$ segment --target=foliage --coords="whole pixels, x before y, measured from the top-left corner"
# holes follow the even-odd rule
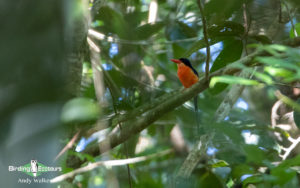
[[[269,119],[271,109],[270,105],[276,100],[275,90],[281,90],[280,85],[292,86],[299,81],[300,70],[299,65],[300,54],[298,49],[278,44],[287,39],[296,37],[290,21],[284,26],[275,21],[275,17],[269,17],[261,24],[260,20],[251,20],[250,16],[263,17],[275,12],[278,14],[279,6],[290,15],[294,16],[293,23],[297,32],[299,27],[298,20],[297,7],[292,8],[292,1],[282,4],[270,5],[271,1],[266,0],[262,1],[254,0],[247,1],[231,0],[225,3],[218,0],[211,0],[204,4],[204,10],[208,25],[208,32],[211,51],[211,74],[227,66],[246,71],[250,76],[245,78],[237,75],[222,75],[211,78],[210,89],[200,94],[198,103],[201,116],[201,122],[204,132],[215,132],[208,144],[206,161],[198,164],[188,181],[182,179],[177,186],[183,185],[190,187],[298,187],[298,172],[295,167],[299,165],[299,156],[297,152],[289,159],[281,160],[281,144],[273,134],[280,132],[286,140],[290,134],[271,126]],[[103,98],[110,105],[102,106],[102,114],[99,119],[109,118],[112,114],[129,113],[142,106],[146,109],[147,104],[169,92],[175,91],[181,87],[176,77],[176,66],[168,59],[184,57],[190,58],[193,65],[200,74],[204,74],[205,49],[206,45],[203,38],[203,27],[198,7],[194,1],[167,1],[151,1],[157,3],[158,8],[156,23],[147,23],[149,12],[148,8],[150,1],[135,1],[128,2],[108,1],[101,7],[92,21],[92,28],[107,37],[101,41],[94,40],[101,50],[100,54],[106,91]],[[191,103],[187,101],[184,105],[175,109],[167,114],[144,130],[138,135],[132,135],[125,146],[119,146],[110,152],[111,158],[117,159],[159,153],[164,148],[171,148],[174,143],[169,137],[175,125],[179,126],[185,140],[185,144],[190,147],[198,141],[195,137],[195,119]],[[174,178],[185,157],[176,154],[169,155],[129,166],[134,187],[167,187],[175,183]],[[107,185],[111,183],[107,176],[114,176],[121,187],[128,187],[128,177],[125,167],[115,167],[110,170],[102,167],[96,172],[92,171],[73,182],[95,185]],[[215,122],[216,110],[229,90],[237,84],[246,86],[244,94],[240,96],[236,104],[222,122]],[[88,86],[83,87],[82,96],[95,100],[95,96],[86,94],[96,91],[91,74],[84,74],[83,79],[88,81]],[[263,52],[254,58],[254,62],[251,66],[240,63],[231,64],[255,51]],[[277,28],[267,28],[270,22],[277,24]],[[287,105],[298,105],[287,97]],[[92,72],[92,66],[88,66],[88,72]],[[285,27],[289,27],[290,31],[286,31]],[[99,155],[96,160],[103,158]],[[266,32],[257,32],[262,29]],[[115,38],[110,41],[108,37]]]
[[[64,173],[72,173],[77,168],[101,161],[125,159],[142,159],[127,165],[101,165],[91,170],[76,174],[71,178],[57,184],[61,186],[96,187],[143,187],[241,187],[300,187],[299,174],[300,158],[299,149],[291,145],[297,142],[299,135],[300,110],[299,105],[300,56],[299,45],[289,45],[288,40],[299,41],[300,25],[299,3],[295,0],[281,1],[265,0],[217,0],[201,1],[204,7],[204,14],[208,24],[207,31],[211,52],[210,75],[220,74],[211,78],[205,90],[197,95],[201,130],[197,130],[194,108],[191,101],[187,101],[182,105],[166,112],[153,110],[156,106],[164,105],[169,101],[184,92],[176,74],[177,66],[169,59],[185,57],[191,60],[193,66],[199,73],[199,78],[204,80],[205,71],[206,44],[203,36],[203,21],[196,1],[187,0],[183,1],[167,0],[124,1],[108,0],[101,2],[95,14],[88,22],[90,29],[87,35],[89,44],[79,46],[87,53],[79,53],[83,56],[80,92],[63,104],[59,115],[61,125],[68,131],[61,139],[67,139],[66,143],[73,140],[74,132],[80,131],[79,138],[73,142],[60,160]],[[190,151],[197,146],[199,138],[204,135],[211,135],[206,143],[207,147],[188,177],[181,177],[178,173]],[[111,137],[112,148],[99,148],[109,152],[100,155],[92,152],[96,141],[100,142]],[[131,129],[140,122],[145,122],[136,134],[124,135],[122,130]],[[216,113],[222,103],[227,103],[230,107],[221,114]],[[153,11],[150,4],[155,4],[158,8],[154,21],[149,18]],[[280,110],[273,112],[274,105],[278,100],[282,101]],[[148,118],[147,113],[162,117],[153,122]],[[228,95],[240,85],[237,97]],[[91,1],[90,8],[95,8],[100,1]],[[84,152],[79,152],[76,148],[83,143]],[[121,139],[123,144],[116,144],[113,139]],[[110,137],[118,129],[122,132],[118,135]],[[226,114],[222,121],[216,121],[222,114]],[[241,71],[245,72],[248,76],[239,75]],[[227,68],[236,72],[226,73]],[[254,55],[250,60],[240,61]],[[283,125],[287,125],[289,129],[282,129]],[[171,148],[173,152],[164,152]]]

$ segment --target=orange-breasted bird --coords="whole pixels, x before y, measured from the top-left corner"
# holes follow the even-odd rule
[[[185,88],[189,88],[190,87],[194,84],[198,82],[198,74],[196,70],[193,67],[188,59],[184,58],[179,58],[181,59],[172,59],[170,60],[177,64],[178,69],[177,74],[181,83],[182,83]]]
[[[191,63],[188,59],[184,58],[179,58],[181,59],[171,59],[172,62],[176,63],[178,68],[177,73],[178,76],[180,81],[185,88],[189,88],[190,87],[194,84],[198,82],[198,80],[199,80],[197,71],[194,69]],[[199,128],[198,109],[198,99],[197,97],[198,96],[194,97],[194,105],[196,117],[197,126],[198,134],[199,132]]]

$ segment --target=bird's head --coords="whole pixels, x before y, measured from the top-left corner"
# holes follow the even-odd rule
[[[186,58],[181,58],[179,59],[171,59],[171,61],[179,65],[182,63],[186,65],[187,66],[191,67],[192,66],[190,61]]]
[[[198,73],[197,72],[193,67],[190,61],[186,58],[182,58],[178,59],[172,59],[170,60],[178,65],[178,69],[179,68],[183,66],[187,66],[192,69],[194,73],[198,76]]]

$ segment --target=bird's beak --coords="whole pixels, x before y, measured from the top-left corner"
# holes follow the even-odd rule
[[[177,64],[183,63],[179,60],[177,59],[176,59],[171,59],[171,61]]]

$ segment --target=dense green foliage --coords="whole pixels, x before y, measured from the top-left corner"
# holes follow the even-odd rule
[[[201,1],[207,23],[207,31],[210,48],[210,74],[217,74],[211,78],[207,88],[198,95],[199,116],[201,129],[198,133],[192,100],[188,100],[182,105],[173,105],[171,110],[161,111],[160,118],[155,119],[155,115],[148,118],[147,114],[156,113],[155,107],[161,105],[184,92],[176,74],[178,67],[169,59],[182,57],[189,58],[203,80],[205,72],[206,45],[203,33],[203,21],[196,0],[177,1],[173,0],[136,0],[118,1],[114,0],[96,1],[89,4],[88,15],[90,10],[94,11],[90,19],[84,20],[90,24],[87,32],[88,42],[83,44],[82,63],[80,91],[71,95],[54,96],[48,101],[55,100],[59,105],[59,112],[55,111],[56,118],[60,118],[58,129],[63,127],[63,134],[54,142],[62,148],[77,132],[80,136],[59,159],[58,164],[63,167],[63,173],[72,173],[76,169],[98,161],[133,158],[141,161],[119,166],[101,165],[97,168],[80,173],[54,185],[59,186],[88,187],[193,187],[215,188],[224,187],[234,188],[239,187],[300,187],[299,171],[300,161],[299,148],[291,144],[299,142],[300,110],[299,104],[300,56],[299,46],[300,22],[300,3],[296,0],[281,1],[268,0],[217,0]],[[205,135],[209,136],[202,144],[207,146],[190,174],[186,178],[179,173],[189,153]],[[94,138],[102,141],[119,127],[120,135],[111,138],[112,148],[99,155],[99,149]],[[86,10],[70,6],[75,16],[86,16]],[[224,98],[229,99],[230,109],[219,110]],[[218,74],[218,72],[228,67],[235,70],[235,74],[226,72]],[[238,60],[254,55],[247,63]],[[122,137],[122,131],[137,129]],[[230,96],[232,90],[239,90],[237,96]],[[150,4],[157,6],[157,13],[151,8]],[[53,84],[61,87],[65,80],[61,79],[59,84]],[[149,23],[150,15],[154,13],[154,19]],[[279,100],[280,106],[274,111],[275,105]],[[56,74],[54,65],[50,70]],[[135,158],[144,155],[147,159]],[[73,27],[75,34],[78,27]],[[144,126],[137,128],[138,123]]]
[[[184,136],[185,144],[191,148],[197,143],[199,134],[214,133],[213,137],[209,139],[208,148],[204,162],[197,166],[188,181],[179,182],[179,187],[183,184],[187,187],[245,187],[249,185],[261,187],[298,187],[297,171],[294,167],[299,165],[297,152],[291,155],[296,157],[282,161],[280,154],[286,152],[281,149],[283,143],[278,141],[274,135],[278,130],[286,140],[290,134],[271,125],[270,119],[272,106],[276,101],[275,91],[279,90],[290,97],[297,98],[297,94],[292,92],[293,88],[299,79],[299,51],[295,48],[279,45],[285,40],[295,37],[293,27],[298,33],[298,3],[291,1],[284,3],[269,1],[251,1],[230,0],[225,3],[219,0],[212,0],[205,3],[204,8],[211,51],[211,67],[210,72],[214,72],[257,50],[270,54],[269,56],[261,55],[255,57],[257,67],[234,64],[235,67],[248,72],[249,77],[243,78],[236,75],[223,75],[213,78],[209,89],[200,94],[198,103],[200,110],[202,133],[196,133],[196,124],[192,104],[188,101],[182,106],[175,109],[153,123],[139,135],[131,135],[126,143],[127,157],[124,151],[124,144],[109,152],[113,159],[117,159],[158,153],[167,148],[172,148],[173,141],[169,139],[171,130],[177,125]],[[203,37],[203,27],[198,6],[195,1],[157,1],[158,11],[155,23],[147,23],[149,12],[149,1],[130,1],[126,2],[110,1],[103,4],[92,21],[92,29],[106,36],[103,40],[98,40],[90,36],[100,48],[101,68],[104,72],[104,87],[107,88],[104,100],[110,105],[102,106],[102,119],[112,114],[129,112],[158,98],[166,93],[178,90],[181,86],[176,76],[176,67],[169,59],[184,57],[190,58],[194,67],[203,75],[205,56],[205,41]],[[182,156],[177,153],[138,164],[130,165],[131,176],[134,187],[167,187],[173,185],[175,177],[187,153],[183,151]],[[237,101],[223,122],[215,122],[216,112],[223,99],[236,84],[246,85],[243,94],[239,96]],[[106,169],[96,170],[97,174],[89,173],[80,182],[109,185]],[[95,91],[92,80],[92,67],[89,61],[84,63],[87,71],[83,79],[92,81],[83,89],[83,97],[95,98]],[[116,167],[112,169],[118,184],[122,187],[129,187],[126,167]],[[138,149],[142,144],[141,140],[146,140],[143,151]],[[280,15],[284,21],[279,21]],[[296,105],[293,101],[289,105]]]

